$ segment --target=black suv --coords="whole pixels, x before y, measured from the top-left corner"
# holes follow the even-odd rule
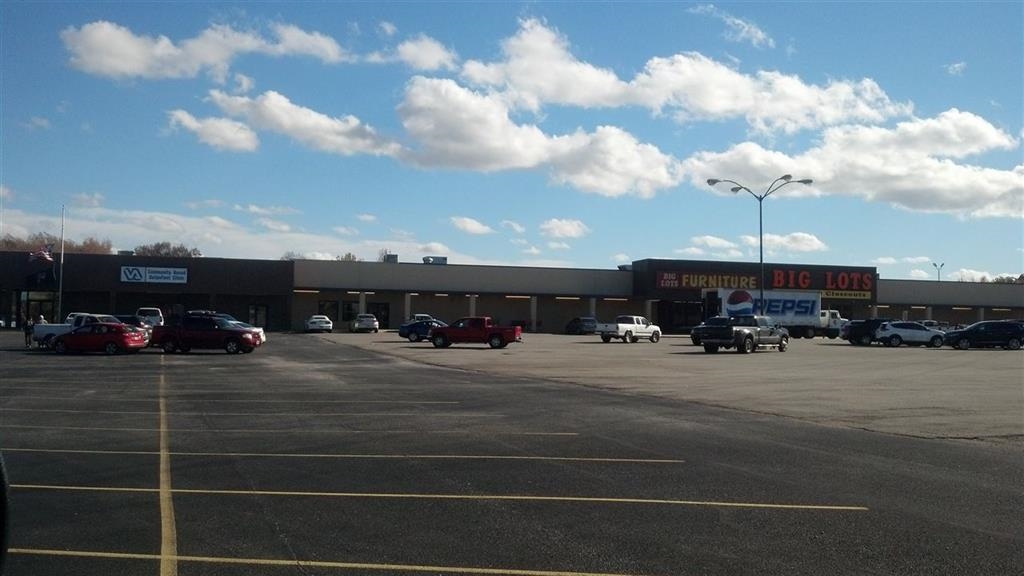
[[[961,350],[965,350],[971,347],[1001,347],[1011,350],[1019,350],[1024,342],[1024,323],[1017,321],[1007,321],[984,321],[973,324],[963,329],[951,331],[945,334],[945,343]]]
[[[882,323],[894,321],[889,318],[872,318],[864,320],[853,320],[844,325],[841,330],[841,337],[847,340],[854,345],[868,345],[875,341],[875,333]]]

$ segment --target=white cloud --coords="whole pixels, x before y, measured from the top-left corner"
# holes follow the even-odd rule
[[[879,265],[892,265],[898,262],[897,258],[885,256],[887,257],[882,257],[876,258],[870,262],[874,264]]]
[[[213,118],[197,119],[184,110],[174,110],[168,113],[169,119],[169,125],[171,129],[181,127],[197,135],[200,141],[216,149],[234,151],[253,151],[259,148],[259,138],[248,126],[240,122],[224,118]]]
[[[101,206],[105,198],[103,194],[97,193],[90,194],[86,193],[77,193],[72,196],[73,205],[80,207],[96,208]]]
[[[807,252],[828,251],[827,245],[812,234],[799,232],[795,232],[787,235],[765,234],[763,236],[765,250],[769,252]],[[759,237],[745,235],[740,238],[746,246],[759,247]]]
[[[537,255],[541,254],[541,251],[535,246],[530,246],[529,248],[525,249],[522,251],[524,254],[533,255]]]
[[[416,70],[433,71],[442,69],[453,70],[457,67],[458,57],[456,53],[450,50],[436,40],[425,35],[421,35],[413,39],[403,42],[397,47],[396,54],[398,59]]]
[[[706,253],[704,249],[693,246],[685,248],[672,250],[675,253],[680,254],[688,256],[702,256]]]
[[[393,23],[386,21],[381,21],[378,25],[378,30],[382,35],[386,37],[390,37],[394,36],[397,32],[397,27]]]
[[[353,116],[333,117],[294,104],[282,94],[270,90],[255,98],[229,95],[219,90],[211,90],[209,98],[225,113],[232,116],[245,118],[249,124],[257,128],[283,134],[316,150],[347,156],[358,154],[393,156],[402,151],[399,144],[377,134],[374,129]]]
[[[340,226],[336,227],[333,227],[332,230],[337,233],[344,236],[354,236],[359,234],[359,230],[353,227],[345,226]]]
[[[918,256],[914,257],[903,257],[901,260],[906,263],[927,263],[931,261],[931,258],[927,256]]]
[[[617,253],[610,258],[617,263],[628,263],[632,261],[627,254],[623,253]]]
[[[736,248],[737,244],[728,240],[719,237],[707,235],[692,237],[690,242],[695,246],[716,249],[721,249]]]
[[[468,217],[454,216],[449,219],[450,221],[455,228],[461,231],[469,234],[478,235],[490,234],[495,232],[492,228],[474,219]]]
[[[774,40],[754,23],[743,20],[715,7],[714,5],[707,4],[697,6],[687,10],[691,13],[707,15],[717,18],[727,25],[725,36],[728,40],[736,42],[748,42],[756,48],[775,48]]]
[[[555,238],[580,238],[590,233],[591,230],[580,220],[570,219],[548,219],[539,226],[542,235]]]
[[[235,204],[233,207],[234,210],[262,216],[299,214],[301,212],[293,207],[281,206],[262,206],[251,204],[245,205]]]
[[[234,94],[247,94],[254,88],[255,84],[253,79],[241,73],[237,73],[234,75],[235,83]]]
[[[82,26],[65,28],[61,33],[62,40],[69,53],[72,66],[86,73],[114,78],[147,78],[151,79],[192,78],[204,71],[223,83],[233,59],[242,54],[259,53],[276,56],[312,56],[326,63],[337,63],[351,59],[332,38],[319,33],[305,31],[295,26],[281,23],[272,25],[271,30],[277,41],[270,41],[252,31],[238,31],[227,25],[213,25],[193,38],[184,40],[177,44],[165,36],[151,36],[137,35],[128,28],[109,21],[97,21]]]
[[[948,273],[945,280],[968,282],[980,282],[984,280],[990,281],[999,275],[994,275],[987,271],[981,271],[965,268],[962,268]]]
[[[794,156],[768,150],[752,142],[741,143],[724,152],[699,152],[682,163],[695,186],[706,187],[704,180],[709,177],[726,177],[753,185],[770,181],[779,174],[792,174],[797,178],[812,177],[815,185],[809,187],[796,184],[782,189],[774,196],[831,195],[859,196],[869,201],[886,202],[909,210],[948,213],[966,217],[1024,217],[1024,164],[1007,171],[956,162],[961,158],[1000,149],[1009,150],[1019,147],[1020,142],[976,115],[952,109],[932,118],[900,122],[893,128],[861,126],[844,126],[827,129],[818,146]]]
[[[7,199],[5,200],[10,200],[14,198],[14,194],[13,190],[6,186],[0,185],[0,198]]]
[[[258,224],[270,230],[277,232],[287,232],[291,231],[291,226],[286,223],[268,218],[263,217],[256,220]]]
[[[48,130],[52,127],[49,119],[37,116],[33,116],[26,122],[22,125],[30,130]]]
[[[967,63],[962,61],[958,62],[949,64],[944,67],[946,71],[949,75],[958,76],[962,76],[967,67]]]
[[[359,214],[355,217],[360,221],[365,222],[377,222],[377,216],[370,214],[364,213],[363,214]]]
[[[503,220],[500,226],[509,228],[518,234],[523,234],[526,230],[526,228],[520,224],[514,221],[508,220]]]
[[[568,250],[572,248],[568,243],[559,241],[549,241],[547,244],[548,248],[552,250]]]
[[[911,279],[926,280],[932,278],[931,274],[926,271],[919,269],[912,269],[909,274]]]
[[[528,245],[529,243],[530,242],[525,239],[521,238],[512,238],[509,242],[515,245]]]
[[[206,200],[186,202],[185,206],[193,210],[204,208],[219,208],[224,206],[224,202],[216,199],[206,199]]]

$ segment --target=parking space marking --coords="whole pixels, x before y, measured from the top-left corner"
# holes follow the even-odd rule
[[[363,563],[347,562],[257,558],[237,558],[194,556],[175,556],[175,560],[182,562],[255,566],[284,566],[291,567],[404,572],[428,572],[438,574],[479,574],[495,576],[636,576],[624,574],[564,571],[443,566]],[[160,559],[155,555],[145,554],[39,549],[16,548],[8,550],[12,554],[72,557],[152,560]]]
[[[686,463],[681,459],[616,458],[604,457],[569,457],[547,456],[503,455],[412,454],[353,454],[279,453],[211,452],[178,452],[170,451],[169,456],[199,457],[264,458],[325,459],[393,459],[474,460],[504,460],[549,461],[611,463],[670,464]],[[144,455],[151,456],[160,454],[159,452],[147,451],[78,450],[16,448],[4,448],[4,452],[53,453],[107,455]]]
[[[476,430],[414,430],[410,429],[388,430],[332,429],[310,429],[296,428],[274,429],[168,429],[167,432],[182,433],[230,433],[249,434],[295,432],[311,433],[372,434],[464,434],[481,433]],[[160,428],[106,427],[86,427],[2,424],[0,428],[9,429],[35,429],[58,430],[102,431],[159,432]],[[574,432],[486,432],[492,435],[517,436],[579,436]]]
[[[411,405],[459,405],[462,401],[430,401],[406,400],[293,400],[243,399],[202,399],[168,395],[168,399],[174,401],[191,401],[207,403],[269,403],[292,404],[388,404]],[[155,399],[154,397],[142,398],[128,398],[121,396],[104,398],[91,395],[85,396],[80,394],[72,396],[20,396],[8,398],[7,401],[20,400],[72,400],[76,401],[93,400],[111,403],[128,402],[143,402],[152,403]],[[244,391],[230,391],[234,393],[244,393]]]
[[[176,527],[172,495],[172,489],[170,471],[169,439],[168,435],[166,401],[166,374],[161,371],[159,383],[159,409],[160,414],[159,453],[160,462],[159,475],[159,496],[161,516],[161,535],[160,576],[177,576],[177,546]],[[161,357],[161,368],[163,368],[163,357]]]
[[[870,510],[865,506],[846,505],[792,504],[720,501],[596,497],[512,495],[383,493],[290,491],[251,490],[173,489],[173,494],[239,496],[269,496],[292,497],[384,499],[429,500],[458,500],[481,501],[485,500],[514,501],[658,505],[760,509],[850,512],[865,512]],[[159,489],[47,485],[11,485],[13,489],[74,491],[131,492],[157,492]]]
[[[247,417],[270,416],[288,417],[311,416],[324,416],[341,417],[345,416],[358,417],[378,417],[385,416],[408,417],[418,416],[441,417],[505,417],[505,414],[481,413],[477,412],[469,413],[399,412],[339,412],[331,413],[297,412],[274,413],[248,412],[173,412],[172,416],[243,416]],[[0,412],[58,413],[63,414],[87,414],[158,415],[160,411],[130,411],[96,410],[48,409],[20,408],[6,408],[0,407]]]

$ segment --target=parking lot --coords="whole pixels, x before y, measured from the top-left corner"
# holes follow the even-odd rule
[[[131,356],[59,355],[19,348],[20,334],[0,334],[0,443],[10,476],[12,532],[8,574],[397,574],[488,574],[540,576],[730,574],[1010,574],[1024,564],[1022,430],[1021,352],[858,348],[836,341],[794,341],[789,351],[708,355],[682,338],[666,338],[657,344],[603,344],[595,338],[527,334],[526,342],[498,350],[466,345],[440,350],[381,334],[272,334],[268,345],[247,356],[215,351],[168,355],[150,349]]]

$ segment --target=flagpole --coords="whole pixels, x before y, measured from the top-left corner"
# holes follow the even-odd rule
[[[60,270],[58,284],[58,311],[56,321],[61,323],[63,320],[62,307],[63,283],[64,248],[65,218],[65,206],[62,205],[60,254]]]

